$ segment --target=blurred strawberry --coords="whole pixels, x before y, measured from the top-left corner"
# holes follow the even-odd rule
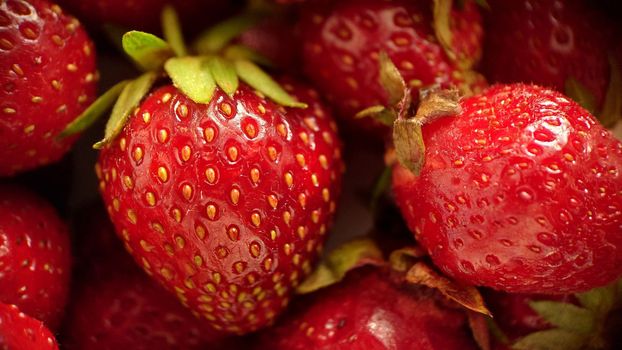
[[[0,184],[0,302],[17,305],[23,312],[42,321],[53,330],[58,326],[63,314],[68,292],[71,264],[71,254],[69,238],[66,226],[60,219],[51,205],[24,189]]]
[[[417,101],[419,88],[435,84],[446,87],[457,86],[467,92],[480,89],[485,83],[481,77],[469,69],[478,61],[481,51],[482,31],[481,18],[476,5],[471,1],[463,2],[463,8],[447,6],[445,16],[433,17],[433,1],[383,0],[353,0],[337,1],[312,1],[301,9],[302,16],[300,26],[304,71],[345,120],[352,122],[355,114],[366,108],[378,105],[386,106],[393,103],[384,86],[380,84],[378,57],[383,50],[395,64],[412,91],[413,98]],[[362,123],[366,127],[389,131],[367,118],[354,123]]]
[[[0,303],[0,348],[8,350],[58,350],[58,346],[53,335],[45,325],[39,321],[24,314],[14,305],[9,305]]]
[[[98,75],[96,71],[94,45],[76,19],[67,15],[57,6],[45,0],[7,0],[0,2],[0,52],[2,56],[0,63],[0,164],[0,176],[8,176],[59,160],[69,149],[76,137],[58,139],[59,133],[87,107],[95,97]]]

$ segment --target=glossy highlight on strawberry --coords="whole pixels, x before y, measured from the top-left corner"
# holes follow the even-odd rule
[[[481,94],[460,101],[461,111],[458,115],[442,118],[422,127],[425,146],[425,164],[419,177],[398,165],[394,166],[393,187],[397,202],[415,237],[428,251],[436,265],[449,275],[461,281],[509,292],[555,294],[565,294],[586,290],[609,283],[622,274],[622,192],[622,145],[583,108],[558,92],[535,86],[516,84],[493,86]]]
[[[57,161],[68,151],[76,137],[57,139],[58,134],[94,100],[98,75],[96,71],[94,45],[76,19],[64,13],[60,7],[45,0],[7,0],[0,2],[0,121],[0,176],[7,176]]]
[[[340,143],[334,122],[313,91],[292,82],[284,82],[283,87],[310,106],[305,109],[283,108],[260,96],[243,83],[231,98],[217,88],[209,104],[195,103],[172,86],[161,86],[147,97],[112,144],[102,150],[96,170],[100,180],[100,190],[117,231],[138,263],[151,275],[218,330],[234,333],[245,333],[269,324],[287,304],[293,289],[311,270],[330,227],[339,195],[342,168]]]
[[[0,303],[0,348],[5,349],[52,350],[58,350],[58,345],[52,333],[45,326],[42,322],[30,317],[22,312],[14,305],[9,305]]]
[[[292,311],[280,320],[274,328],[265,332],[261,337],[259,350],[304,350],[308,349],[325,350],[389,350],[412,349],[441,350],[468,350],[477,348],[469,333],[465,312],[446,300],[438,293],[425,287],[403,286],[392,280],[387,270],[363,268],[350,272],[343,281],[320,290],[313,294],[303,297],[292,305]]]

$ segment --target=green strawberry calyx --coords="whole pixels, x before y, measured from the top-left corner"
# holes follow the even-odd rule
[[[108,110],[113,108],[106,126],[104,138],[95,144],[94,148],[99,149],[109,144],[119,134],[136,108],[158,80],[164,78],[170,79],[175,87],[197,103],[208,104],[217,88],[231,96],[237,91],[241,80],[264,96],[285,107],[296,108],[307,108],[306,104],[300,102],[286,92],[283,88],[254,62],[266,62],[262,56],[238,45],[227,45],[231,40],[255,23],[256,16],[248,15],[221,23],[201,37],[194,46],[198,54],[190,56],[184,42],[178,18],[172,7],[168,6],[163,10],[162,19],[164,38],[160,38],[152,34],[139,31],[129,31],[122,36],[122,46],[125,52],[136,65],[144,73],[137,78],[119,83],[100,96],[96,101],[62,131],[58,137],[65,137],[81,132],[91,125]]]
[[[577,303],[557,301],[531,301],[529,306],[541,317],[550,324],[551,328],[531,333],[513,342],[507,339],[497,325],[491,322],[490,326],[491,334],[510,348],[517,350],[545,350],[552,349],[581,350],[585,349],[589,350],[604,349],[610,348],[607,342],[611,336],[616,336],[620,326],[620,320],[610,317],[622,309],[622,279],[607,286],[593,289],[587,292],[575,294]]]

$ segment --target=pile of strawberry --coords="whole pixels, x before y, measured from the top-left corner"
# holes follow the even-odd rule
[[[622,173],[622,12],[616,1],[560,0],[217,0],[150,1],[0,0],[0,349],[238,349],[495,350],[618,349],[622,347]]]

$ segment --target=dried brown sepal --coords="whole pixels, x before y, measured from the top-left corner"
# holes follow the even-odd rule
[[[425,163],[425,146],[422,133],[422,126],[435,120],[441,117],[455,115],[461,113],[461,108],[459,103],[460,97],[460,93],[456,89],[446,90],[441,90],[436,87],[428,89],[422,89],[420,95],[420,102],[419,107],[414,118],[405,118],[402,113],[394,123],[393,132],[393,140],[397,158],[401,165],[408,169],[418,177]]]
[[[493,316],[487,308],[480,293],[475,287],[461,284],[441,275],[433,270],[423,262],[417,262],[410,268],[406,274],[406,281],[412,283],[426,286],[437,290],[450,299],[456,302],[465,308],[484,315]]]
[[[330,252],[326,257],[311,274],[308,278],[299,285],[296,291],[300,294],[306,294],[341,281],[348,272],[359,267],[370,265],[377,266],[386,266],[382,253],[373,240],[366,238],[359,238],[346,243]]]
[[[418,261],[428,255],[423,248],[419,246],[408,246],[396,250],[391,253],[389,257],[389,263],[392,269],[396,271],[403,272],[407,271]]]
[[[491,350],[491,338],[490,331],[488,326],[489,317],[477,312],[469,311],[467,313],[469,327],[473,335],[474,339],[481,350]]]

